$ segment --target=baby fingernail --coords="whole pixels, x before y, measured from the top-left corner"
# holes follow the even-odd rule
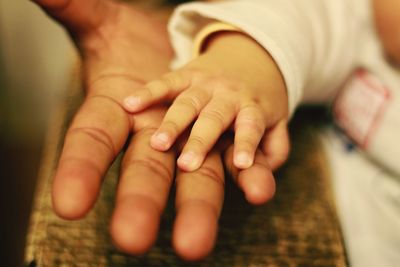
[[[248,153],[244,152],[239,152],[236,156],[234,160],[235,166],[241,168],[247,168],[251,166],[252,164],[253,163],[251,158]]]
[[[134,96],[130,96],[130,97],[125,98],[124,102],[125,106],[131,109],[134,109],[138,107],[140,103],[141,102],[139,97]]]
[[[192,171],[198,168],[199,162],[199,157],[193,152],[188,152],[181,154],[181,155],[178,159],[178,164],[181,166],[183,166],[183,169],[187,171]]]
[[[157,149],[164,150],[169,149],[170,145],[170,138],[168,134],[164,132],[160,132],[162,133],[156,133],[152,136],[151,141],[152,146]]]

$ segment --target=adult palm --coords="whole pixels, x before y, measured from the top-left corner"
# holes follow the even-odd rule
[[[53,204],[56,212],[62,217],[69,219],[79,219],[89,211],[95,202],[100,188],[103,175],[127,142],[128,144],[123,160],[115,207],[111,227],[111,234],[117,246],[128,253],[141,254],[147,251],[155,241],[159,226],[160,216],[164,208],[171,185],[174,179],[175,161],[175,151],[158,152],[150,148],[149,139],[159,125],[165,112],[164,106],[154,107],[138,114],[128,114],[119,106],[123,98],[142,86],[146,82],[166,72],[172,54],[167,37],[165,24],[129,5],[105,0],[35,0],[45,11],[65,26],[74,40],[82,57],[84,81],[87,94],[68,131],[53,183]],[[220,151],[215,150],[210,153],[200,169],[191,173],[177,172],[177,192],[176,196],[177,216],[174,227],[173,244],[178,254],[187,260],[195,260],[203,257],[210,252],[215,242],[217,230],[217,222],[223,201],[224,187],[224,177]],[[235,170],[231,161],[231,148],[226,155],[227,165],[246,194],[247,199],[254,203],[262,203],[272,197],[275,187],[271,169],[266,163],[269,157],[258,151],[255,164],[249,169],[243,171]]]

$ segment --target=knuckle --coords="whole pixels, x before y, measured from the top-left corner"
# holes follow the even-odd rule
[[[226,120],[223,111],[218,109],[208,109],[201,112],[200,117],[201,119],[205,119],[209,120],[218,125],[218,127],[222,129],[226,127]]]
[[[124,162],[122,167],[124,172],[127,168],[137,169],[140,168],[142,169],[146,169],[148,175],[154,175],[164,180],[168,183],[170,184],[172,181],[172,173],[168,167],[166,166],[164,162],[153,157],[149,156],[145,156],[145,157],[139,159],[137,158],[133,158]]]
[[[235,129],[237,132],[239,128],[243,128],[247,130],[245,131],[250,131],[255,134],[260,135],[261,135],[265,132],[265,128],[260,121],[256,119],[251,117],[246,117],[248,118],[241,118],[241,119],[236,121],[235,125]]]
[[[208,142],[202,136],[198,135],[194,135],[190,136],[188,141],[187,146],[190,147],[203,148],[208,146]]]
[[[199,169],[189,174],[182,175],[178,175],[176,178],[176,182],[179,184],[183,179],[193,179],[205,181],[203,180],[217,184],[218,187],[223,188],[224,188],[225,184],[225,178],[223,172],[220,172],[211,167],[206,165],[207,164],[203,164]]]
[[[222,173],[217,172],[216,170],[210,167],[202,165],[204,166],[197,170],[196,174],[201,178],[210,180],[214,182],[219,186],[224,187],[225,182]]]
[[[241,136],[237,143],[240,148],[245,148],[253,150],[253,148],[257,147],[259,142],[255,139],[249,136]]]
[[[211,71],[207,69],[204,69],[204,67],[197,64],[193,61],[187,65],[185,70],[181,70],[182,74],[182,75],[186,75],[193,78],[191,79],[199,81],[204,82],[208,80],[212,77]]]
[[[241,108],[242,111],[248,113],[256,113],[254,114],[262,113],[263,111],[259,104],[254,101],[248,101],[248,102],[244,104]]]
[[[163,129],[160,131],[165,131],[165,130],[169,133],[170,133],[176,136],[177,135],[183,130],[181,126],[174,121],[175,120],[168,119],[161,124],[160,129]]]
[[[186,96],[184,97],[178,97],[176,100],[174,104],[175,104],[185,109],[185,111],[191,112],[195,115],[197,115],[199,114],[202,107],[201,101],[196,97],[194,96],[188,97],[190,96]]]
[[[147,125],[140,129],[141,130],[135,133],[136,137],[141,138],[149,138],[155,133],[158,128],[159,127],[155,127],[152,125]]]
[[[141,92],[146,95],[146,97],[150,98],[151,99],[155,97],[156,97],[155,92],[156,91],[164,91],[162,90],[166,87],[163,82],[164,81],[159,80],[155,80],[145,85],[144,90]]]
[[[240,92],[244,88],[245,88],[242,83],[237,79],[231,77],[227,77],[227,75],[226,74],[222,74],[213,78],[211,82],[215,91],[222,92],[227,92],[230,94],[236,94]]]
[[[161,80],[162,80],[164,84],[170,88],[179,88],[184,85],[186,84],[185,81],[183,74],[179,72],[172,72],[174,73],[170,73],[163,76]]]
[[[111,156],[116,156],[118,153],[116,146],[112,140],[113,140],[109,134],[104,130],[100,128],[90,127],[80,127],[76,128],[73,128],[69,130],[69,135],[85,135],[87,136],[99,144],[100,144],[106,148],[113,155]]]
[[[116,87],[111,85],[115,84],[116,82],[120,82],[126,84],[134,84],[141,85],[145,84],[145,81],[141,79],[135,77],[129,74],[125,73],[117,73],[119,72],[113,73],[107,72],[105,73],[100,74],[93,79],[88,81],[87,88],[87,90],[89,93],[93,91],[109,91],[110,86],[111,87]]]
[[[121,103],[115,99],[111,96],[110,95],[102,94],[96,93],[98,94],[92,94],[87,96],[88,101],[104,101],[118,108],[119,109],[124,110],[124,109]]]
[[[201,107],[205,104],[204,103],[208,102],[210,99],[211,98],[210,93],[203,89],[194,89],[186,92],[191,97],[192,97],[194,102],[195,100],[197,104]]]
[[[265,129],[265,121],[262,110],[259,106],[255,104],[252,104],[242,108],[235,123],[235,128],[239,127],[249,129],[254,132],[258,134],[260,134],[264,133]]]

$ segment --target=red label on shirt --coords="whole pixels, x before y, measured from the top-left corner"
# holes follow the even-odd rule
[[[368,145],[368,143],[374,131],[379,125],[380,119],[384,111],[387,102],[390,98],[390,93],[386,86],[373,74],[365,70],[357,70],[345,84],[334,103],[333,110],[335,119],[337,123],[347,134],[352,139],[365,149]]]

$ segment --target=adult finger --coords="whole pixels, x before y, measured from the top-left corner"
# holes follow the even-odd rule
[[[186,260],[197,260],[205,257],[212,249],[216,240],[218,225],[218,220],[223,202],[224,192],[224,174],[220,155],[216,152],[212,150],[207,156],[202,166],[194,172],[185,172],[179,171],[177,177],[177,186],[176,201],[177,215],[174,226],[173,233],[173,245],[177,253]]]
[[[268,163],[267,158],[260,150],[256,151],[254,163],[251,167],[241,170],[236,167],[233,162],[233,154],[234,148],[232,144],[227,150],[224,157],[224,160],[226,168],[240,188],[241,188],[245,195],[247,201],[252,204],[257,205],[263,204],[270,200],[274,196],[276,187],[274,177],[271,168]]]
[[[114,241],[119,248],[124,251],[135,255],[146,253],[155,242],[159,226],[160,217],[165,205],[170,187],[173,179],[174,167],[174,155],[170,152],[159,152],[152,149],[149,144],[149,139],[156,128],[148,128],[139,131],[132,139],[123,160],[121,172],[121,177],[118,189],[115,209],[111,225],[111,233]]]
[[[215,144],[224,131],[226,130],[233,121],[236,115],[236,106],[233,102],[223,98],[215,98],[208,103],[200,113],[198,118],[193,127],[187,142],[183,149],[181,154],[177,162],[180,169],[187,171],[193,171],[199,168],[207,154]]]
[[[64,145],[54,179],[53,186],[53,205],[56,213],[65,218],[70,219],[76,219],[84,216],[94,203],[99,190],[102,178],[109,166],[123,146],[129,133],[130,125],[129,119],[121,107],[110,98],[101,96],[94,96],[87,98],[75,117],[66,135]]]
[[[110,1],[98,0],[87,0],[83,1],[79,0],[32,0],[40,6],[51,16],[63,24],[75,33],[83,33],[99,27],[104,19],[109,17],[112,12],[116,12],[116,5]]]

